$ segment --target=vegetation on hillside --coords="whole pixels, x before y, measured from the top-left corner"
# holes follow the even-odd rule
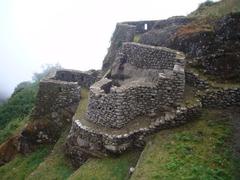
[[[121,180],[129,178],[129,168],[135,166],[138,160],[138,164],[131,178],[132,179],[197,179],[234,179],[234,177],[239,177],[240,159],[234,158],[231,146],[232,128],[231,121],[225,113],[219,110],[205,110],[203,114],[198,120],[177,128],[162,131],[148,138],[147,145],[140,157],[140,150],[129,151],[119,156],[100,159],[91,158],[75,172],[73,168],[64,155],[64,143],[70,128],[67,126],[61,137],[55,145],[50,145],[41,146],[34,152],[27,155],[17,155],[17,157],[8,163],[0,167],[0,179],[51,179],[92,180],[102,180]],[[61,67],[59,65],[53,66],[48,65],[42,73],[35,73],[33,78],[34,82],[24,82],[18,85],[9,100],[0,106],[0,143],[20,131],[29,120],[29,114],[34,105],[39,81]],[[189,27],[185,27],[186,32],[193,31],[198,31],[200,26],[206,31],[212,28],[207,22],[210,20],[223,16],[230,12],[240,11],[240,0],[224,0],[220,2],[216,3],[208,1],[200,5],[198,9],[188,16],[200,18],[202,21],[197,21]],[[79,118],[83,116],[87,107],[88,91],[85,89],[81,91],[81,101],[76,114]],[[134,42],[139,42],[139,36],[134,36]]]
[[[41,147],[40,147],[34,152],[30,154],[26,155],[22,155],[18,154],[16,158],[5,165],[0,167],[0,176],[2,180],[4,179],[7,180],[15,180],[13,179],[20,180],[24,180],[32,171],[36,169],[41,162],[45,160],[43,159],[49,154],[51,149],[52,149],[52,146],[43,146]]]
[[[219,2],[215,2],[215,3],[208,0],[207,1],[201,4],[200,4],[198,9],[189,14],[190,17],[205,18],[218,18],[223,16],[232,12],[239,12],[240,10],[240,1],[238,0],[223,0]]]
[[[154,135],[145,148],[135,172],[132,177],[133,180],[138,179],[190,179],[234,179],[234,177],[239,170],[240,166],[239,160],[233,158],[231,146],[231,139],[232,131],[229,118],[226,113],[219,110],[210,110],[204,112],[202,116],[196,121],[172,130],[166,130]]]
[[[47,65],[43,67],[43,71],[40,73],[34,73],[33,78],[33,82],[25,81],[18,84],[10,98],[7,101],[0,105],[0,144],[4,141],[9,137],[15,134],[23,128],[23,127],[29,119],[29,114],[31,113],[32,109],[34,106],[38,89],[38,84],[40,80],[54,72],[62,67],[58,64],[54,65]]]
[[[129,170],[130,168],[135,166],[139,157],[140,153],[138,150],[132,151],[134,150],[127,152],[117,157],[108,157],[101,159],[90,159],[83,165],[73,174],[70,176],[69,180],[123,180],[128,178],[129,174]]]
[[[4,128],[0,130],[0,144],[7,140],[10,136],[11,137],[16,134],[20,132],[29,120],[29,116],[27,116],[23,118],[15,118],[10,121]]]
[[[13,94],[9,99],[7,102],[0,106],[0,126],[1,130],[10,122],[16,119],[22,119],[28,115],[31,111],[34,105],[37,91],[38,85],[35,83],[31,83],[31,84],[21,88],[22,89],[19,89],[15,92]]]
[[[51,180],[55,179],[60,180],[66,179],[74,172],[74,168],[72,166],[70,162],[64,155],[64,146],[65,140],[69,132],[70,127],[67,127],[65,131],[65,132],[62,133],[62,135],[58,141],[55,145],[52,151],[45,159],[42,163],[40,163],[38,167],[33,171],[31,173],[26,179],[29,180],[36,180],[34,179],[41,180]]]

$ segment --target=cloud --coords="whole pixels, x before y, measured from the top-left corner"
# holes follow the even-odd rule
[[[206,0],[170,0],[166,1],[160,0],[123,0],[119,1],[115,0],[89,0],[85,1],[73,0],[43,0],[39,1],[29,0],[11,0],[7,1],[0,1],[0,60],[1,64],[0,69],[0,84],[4,92],[11,93],[16,85],[21,81],[30,80],[33,72],[40,71],[42,64],[54,64],[59,63],[66,68],[85,70],[94,68],[99,70],[108,48],[110,39],[116,23],[122,21],[161,19],[176,15],[185,15],[196,9],[199,3]]]

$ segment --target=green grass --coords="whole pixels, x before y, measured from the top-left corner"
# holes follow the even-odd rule
[[[102,159],[90,159],[83,165],[71,176],[70,176],[69,180],[123,180],[127,178],[128,176],[129,168],[133,166],[134,167],[138,159],[140,152],[136,151],[129,151],[117,157],[109,157]]]
[[[218,179],[233,179],[235,169],[232,158],[231,149],[227,143],[231,134],[231,128],[228,119],[222,117],[224,113],[216,110],[209,111],[205,111],[199,120],[175,129],[163,131],[155,135],[152,140],[148,142],[140,159],[137,168],[132,177],[132,180],[138,179],[167,179],[171,180],[178,179],[201,179],[205,180]],[[239,166],[239,160],[238,162],[238,168]]]
[[[37,91],[38,87],[38,84],[37,83],[33,83],[29,85],[16,92],[11,96],[9,100],[0,106],[0,129],[2,129],[10,122],[17,119],[24,119],[31,111],[34,105],[36,98]]]
[[[84,117],[85,113],[87,109],[89,92],[87,89],[83,88],[81,90],[81,98],[80,103],[78,107],[74,116],[74,118],[80,118]]]
[[[134,42],[139,43],[141,36],[139,35],[135,35],[133,41]]]
[[[12,120],[2,129],[0,129],[0,144],[7,140],[7,138],[8,138],[18,133],[24,126],[28,121],[29,119],[28,115],[27,117],[23,118],[25,119],[20,118],[16,118]]]
[[[49,179],[50,180],[55,179],[59,180],[63,179],[67,179],[74,171],[74,169],[69,161],[64,155],[64,145],[65,141],[71,127],[67,127],[56,144],[55,145],[51,154],[47,157],[45,161],[40,164],[37,169],[30,174],[27,178],[29,180],[35,179],[42,180],[40,179],[45,180]],[[86,108],[87,106],[88,94],[88,90],[86,89],[82,89],[81,92],[81,98],[80,103],[77,110],[77,115],[79,116],[83,116]]]
[[[3,166],[0,167],[0,179],[3,180],[22,180],[26,178],[31,172],[35,170],[42,161],[44,161],[44,159],[49,153],[52,148],[51,146],[41,146],[34,152],[25,156],[23,155],[17,155],[17,157],[15,159],[8,163]]]
[[[62,135],[61,137],[55,145],[50,155],[25,179],[31,180],[33,179],[42,180],[50,180],[55,179],[59,180],[61,179],[65,179],[71,175],[74,171],[74,170],[70,163],[66,158],[64,155],[64,152],[63,147],[67,134],[68,136],[69,130],[69,126]]]
[[[238,0],[223,0],[220,2],[218,2],[210,6],[203,6],[205,5],[200,6],[197,10],[193,12],[189,15],[190,17],[205,18],[205,17],[212,18],[218,18],[223,16],[232,12],[239,12],[240,10],[240,1]]]

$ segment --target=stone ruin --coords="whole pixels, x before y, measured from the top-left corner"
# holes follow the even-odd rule
[[[133,146],[138,146],[138,142],[149,132],[154,130],[156,127],[170,125],[169,122],[174,119],[177,108],[182,103],[185,85],[185,57],[183,53],[168,48],[146,45],[133,42],[134,35],[139,31],[145,31],[139,27],[145,26],[145,22],[140,22],[141,26],[137,26],[133,23],[127,24],[118,24],[112,39],[112,43],[104,63],[103,68],[104,76],[90,87],[89,97],[87,110],[85,116],[80,118],[74,115],[71,131],[68,136],[66,144],[67,153],[75,160],[75,164],[78,160],[80,164],[85,161],[88,155],[103,156],[109,153],[120,153]]]
[[[121,153],[132,147],[142,147],[144,144],[144,137],[160,130],[178,126],[192,120],[200,115],[203,108],[213,107],[222,108],[234,106],[240,106],[240,87],[221,88],[210,83],[189,68],[185,71],[185,56],[181,52],[164,47],[160,47],[162,42],[166,47],[170,42],[168,35],[174,33],[177,27],[186,24],[192,20],[182,17],[176,17],[165,20],[159,21],[148,21],[128,22],[118,23],[111,41],[111,45],[103,62],[102,71],[97,71],[93,70],[85,72],[73,70],[58,70],[54,76],[46,78],[40,82],[36,105],[32,115],[36,122],[23,130],[18,140],[21,143],[15,147],[20,147],[20,152],[25,152],[29,144],[52,142],[57,140],[65,126],[66,120],[68,124],[72,121],[72,126],[66,141],[66,154],[69,155],[73,163],[77,167],[85,162],[91,156],[102,157],[111,153]],[[76,111],[79,104],[81,87],[89,88],[89,96],[87,109],[85,115],[80,117]],[[184,99],[185,79],[187,84],[199,90],[204,90],[201,95],[194,93],[197,98],[194,103],[186,104]],[[47,119],[54,124],[50,129],[48,124],[46,127],[41,121]],[[58,137],[51,137],[51,132],[58,132]],[[139,41],[135,38],[141,34],[141,38]],[[6,162],[10,160],[2,160]]]
[[[37,97],[37,101],[32,116],[36,118],[42,117],[48,114],[56,114],[59,110],[73,106],[77,106],[80,100],[80,88],[83,87],[88,88],[98,79],[99,73],[98,71],[92,70],[85,72],[74,70],[61,69],[52,75],[40,81],[39,85],[39,89]],[[75,113],[76,107],[72,110],[68,110]]]
[[[80,92],[82,87],[87,88],[97,80],[99,75],[99,71],[92,70],[85,72],[80,71],[72,70],[61,69],[54,73],[48,74],[50,75],[39,82],[39,88],[37,96],[37,100],[31,116],[33,120],[21,133],[20,139],[21,145],[21,151],[24,152],[29,151],[29,147],[33,146],[37,143],[48,143],[55,142],[60,136],[62,131],[66,125],[71,123],[72,118],[76,111],[81,97]]]
[[[176,106],[181,102],[185,84],[184,63],[185,65],[184,55],[176,51],[165,48],[149,46],[135,43],[124,43],[121,51],[117,57],[112,69],[99,81],[94,84],[90,87],[90,96],[86,118],[91,122],[98,125],[109,128],[115,128],[120,129],[125,127],[133,120],[139,116],[150,114],[156,114],[159,110],[163,110],[165,106],[172,107]]]
[[[58,70],[55,75],[41,81],[36,106],[32,116],[37,118],[49,116],[56,125],[62,128],[64,125],[63,121],[69,121],[72,117],[72,126],[66,142],[66,153],[71,157],[75,164],[81,165],[90,155],[101,157],[111,153],[119,153],[123,152],[127,149],[136,146],[141,146],[143,137],[157,129],[172,127],[184,122],[181,118],[178,122],[175,122],[176,113],[183,99],[185,84],[185,57],[183,53],[168,48],[141,44],[133,41],[136,34],[146,32],[153,27],[155,21],[142,21],[138,22],[132,22],[118,23],[112,38],[112,42],[103,64],[102,72],[93,70],[86,72],[71,70]],[[76,112],[80,99],[80,87],[84,87],[89,89],[89,94],[88,105],[84,116],[78,117]]]

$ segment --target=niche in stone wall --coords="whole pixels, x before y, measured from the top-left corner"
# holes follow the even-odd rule
[[[148,30],[148,24],[146,22],[144,25],[144,29],[145,31]]]
[[[60,86],[58,89],[59,92],[62,92],[62,88]]]
[[[75,76],[76,75],[72,74],[72,81],[75,81]]]
[[[62,80],[64,78],[64,74],[62,72],[61,76]]]

